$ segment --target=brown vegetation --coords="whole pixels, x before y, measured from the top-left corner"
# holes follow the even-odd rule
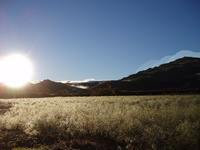
[[[55,98],[21,99],[14,99],[0,100],[1,104],[7,105],[12,103],[13,107],[5,113],[1,114],[0,123],[0,147],[6,149],[10,149],[19,147],[23,147],[45,149],[154,149],[152,150],[161,149],[200,149],[200,95],[183,96],[179,95],[177,96],[131,96],[109,97],[73,97],[63,98],[59,97]]]

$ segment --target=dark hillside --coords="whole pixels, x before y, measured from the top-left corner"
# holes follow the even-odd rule
[[[104,88],[111,87],[117,89],[121,91],[144,91],[169,90],[184,90],[200,88],[200,58],[199,58],[186,57],[179,59],[170,63],[161,65],[158,67],[151,68],[137,73],[124,78],[120,80],[114,81],[105,82],[102,84],[98,85],[93,88],[93,90],[95,90],[99,88]]]
[[[78,96],[101,95],[123,95],[146,94],[156,94],[181,93],[200,93],[200,58],[185,57],[175,61],[142,71],[124,78],[120,80],[110,81],[97,81],[81,83],[66,83],[56,82],[49,80],[45,80],[35,84],[30,83],[22,88],[15,89],[7,87],[1,83],[0,88],[0,98],[21,97],[36,97],[59,96]]]

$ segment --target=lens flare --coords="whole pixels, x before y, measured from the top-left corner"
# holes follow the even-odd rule
[[[33,69],[32,70],[32,65],[29,59],[22,55],[9,55],[11,56],[4,57],[0,62],[0,82],[2,82],[11,87],[18,87],[22,86],[28,82],[31,78]]]

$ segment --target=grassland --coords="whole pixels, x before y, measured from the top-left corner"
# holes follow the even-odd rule
[[[171,96],[126,96],[82,97],[65,97],[25,99],[0,99],[0,149],[8,149],[23,150],[28,148],[31,149],[71,149],[129,149],[140,150],[147,149],[151,150],[188,149],[196,150],[200,149],[200,95],[175,95]]]

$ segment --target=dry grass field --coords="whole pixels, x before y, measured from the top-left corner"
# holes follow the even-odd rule
[[[200,95],[169,95],[167,96],[118,96],[88,97],[66,97],[13,99],[0,99],[0,149],[12,149],[16,150],[33,149],[37,150],[48,149],[67,149],[71,150],[78,149],[115,149],[146,150],[144,149],[155,150],[185,149],[200,150]]]

